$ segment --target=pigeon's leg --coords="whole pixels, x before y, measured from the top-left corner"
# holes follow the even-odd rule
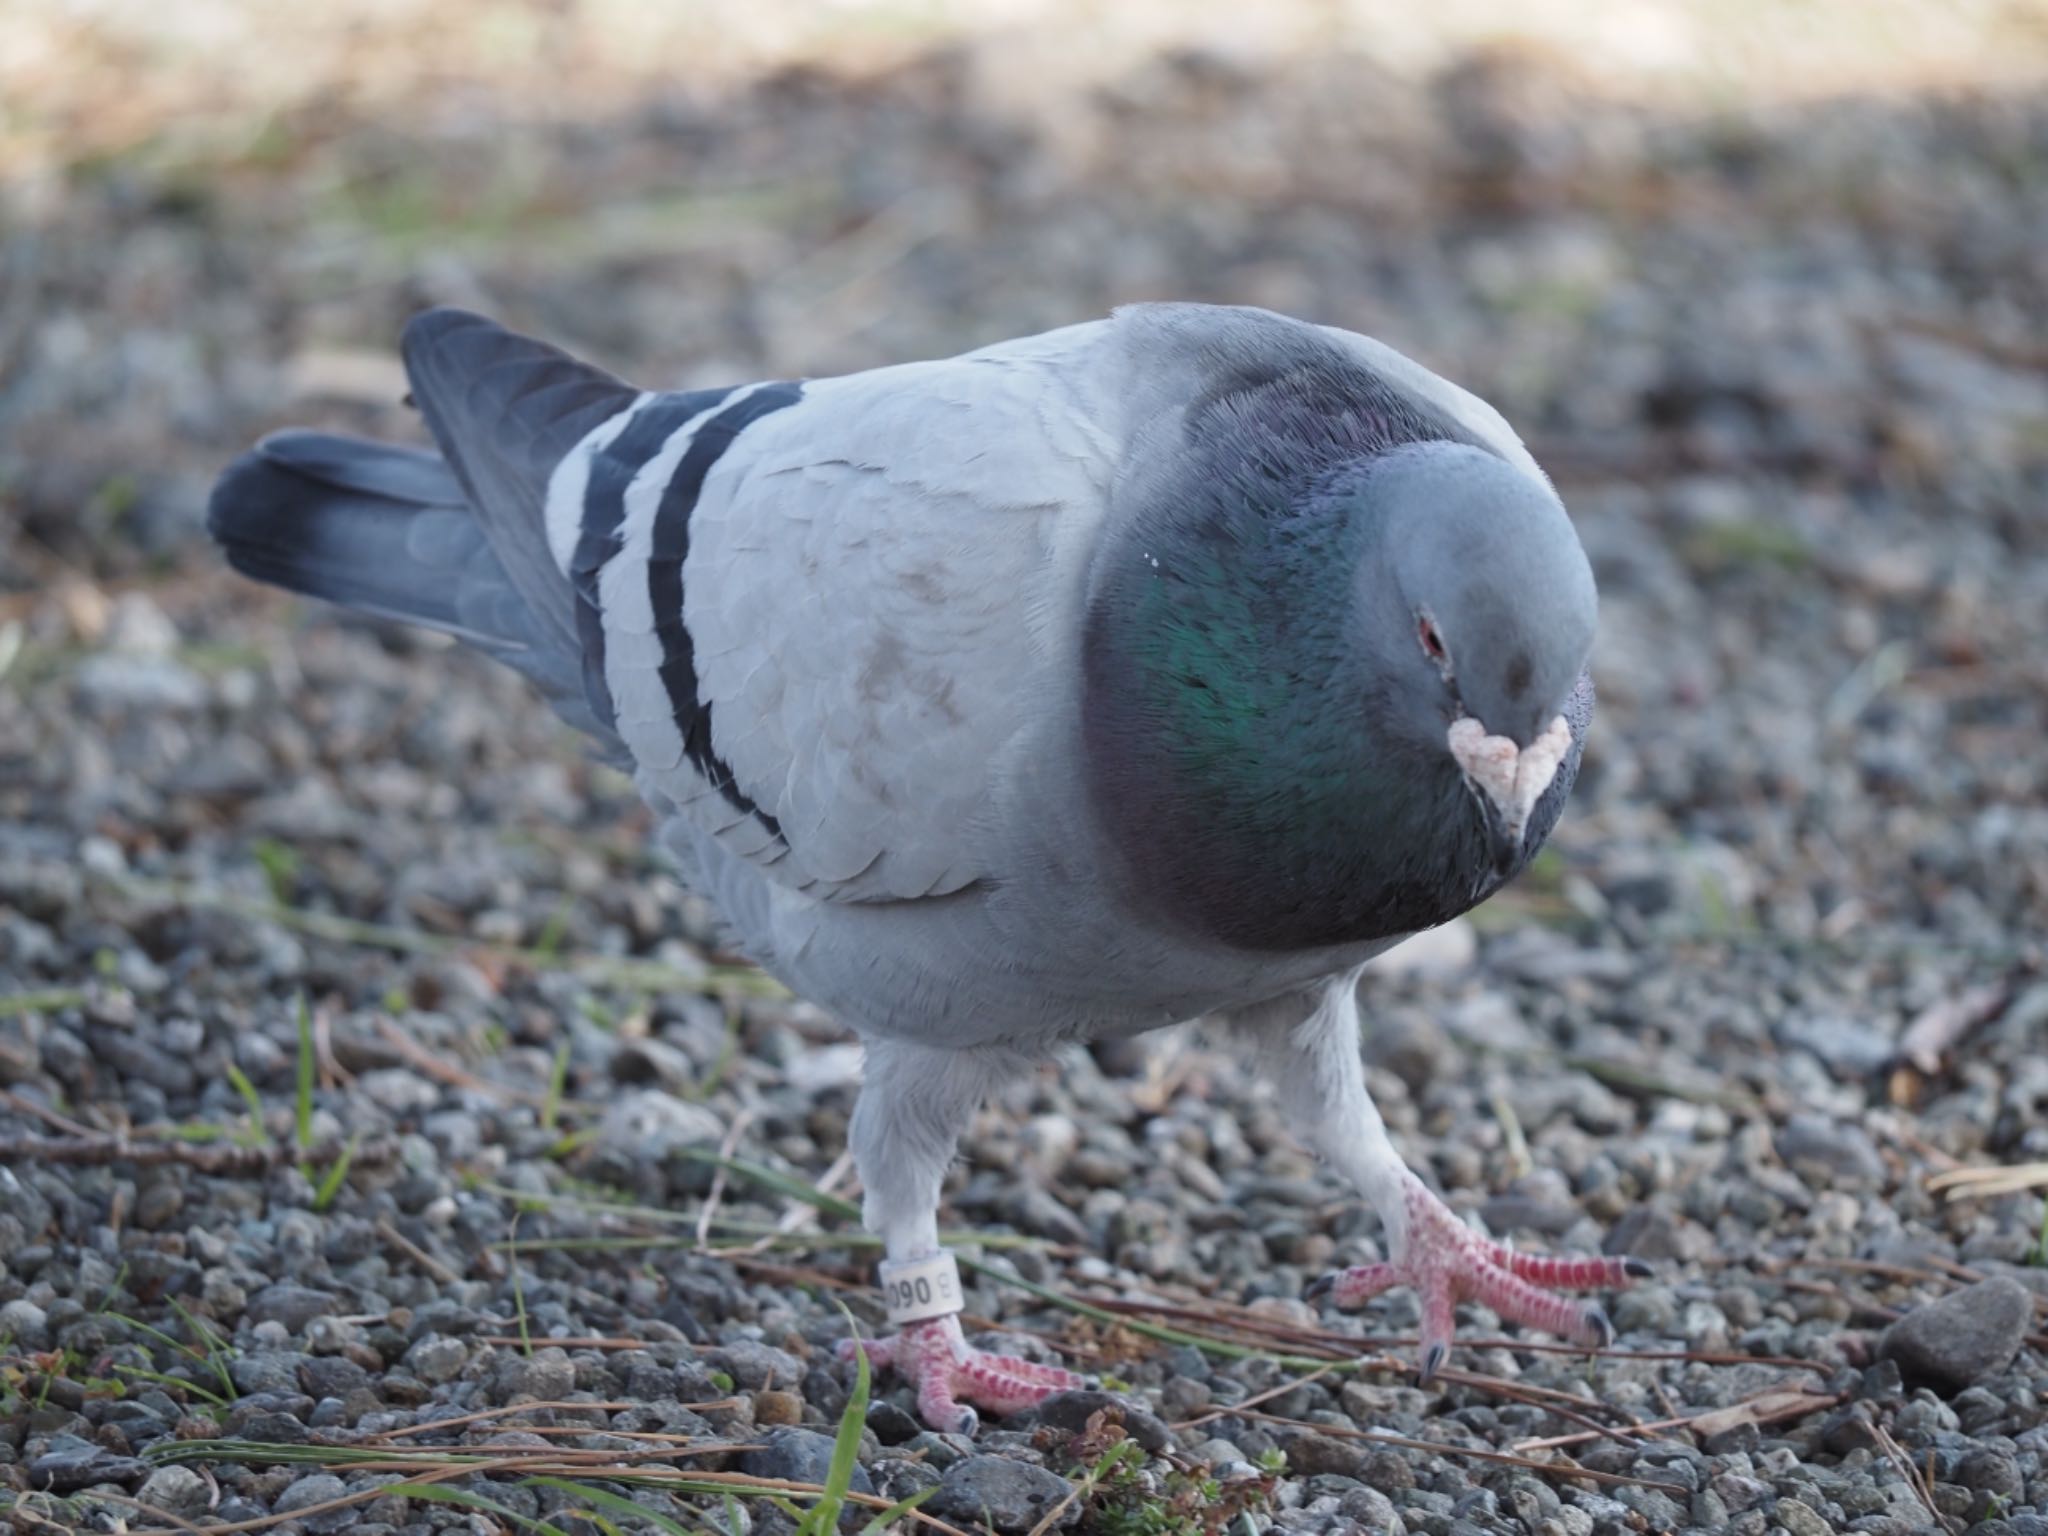
[[[1026,1064],[1011,1052],[934,1048],[893,1041],[871,1041],[850,1139],[865,1191],[864,1224],[882,1238],[887,1258],[883,1268],[884,1293],[900,1331],[886,1340],[842,1343],[843,1359],[862,1349],[876,1366],[893,1366],[917,1387],[920,1414],[934,1429],[972,1433],[979,1420],[970,1402],[1001,1413],[1028,1407],[1057,1392],[1084,1385],[1083,1377],[1059,1368],[971,1348],[959,1324],[959,1291],[952,1260],[938,1245],[937,1211],[944,1174],[972,1114],[993,1086]]]
[[[1518,1254],[1481,1238],[1464,1224],[1404,1165],[1366,1088],[1360,1051],[1355,973],[1333,983],[1319,995],[1276,1000],[1238,1018],[1255,1032],[1293,1124],[1300,1126],[1315,1150],[1358,1186],[1377,1211],[1385,1228],[1389,1260],[1337,1273],[1317,1283],[1310,1295],[1329,1292],[1340,1306],[1352,1306],[1399,1284],[1417,1290],[1421,1304],[1421,1376],[1427,1382],[1442,1364],[1452,1342],[1456,1302],[1476,1300],[1501,1316],[1596,1348],[1612,1341],[1612,1327],[1600,1306],[1568,1299],[1553,1292],[1620,1287],[1650,1271],[1637,1260],[1605,1257],[1573,1259]]]

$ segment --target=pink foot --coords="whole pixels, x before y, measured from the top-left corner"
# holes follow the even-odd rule
[[[1455,1304],[1465,1299],[1480,1302],[1506,1320],[1526,1324],[1597,1349],[1612,1343],[1613,1327],[1598,1304],[1572,1301],[1551,1291],[1621,1288],[1653,1272],[1643,1261],[1624,1257],[1557,1257],[1523,1254],[1482,1238],[1465,1225],[1410,1172],[1404,1190],[1407,1226],[1403,1255],[1398,1260],[1349,1269],[1326,1276],[1310,1287],[1310,1297],[1328,1292],[1337,1306],[1349,1309],[1388,1289],[1405,1283],[1418,1291],[1421,1303],[1421,1381],[1427,1383],[1441,1366],[1453,1341]]]
[[[972,1435],[980,1421],[969,1401],[1003,1414],[1030,1407],[1056,1393],[1085,1386],[1085,1378],[1064,1369],[1007,1356],[988,1354],[967,1345],[956,1315],[906,1325],[893,1338],[878,1340],[842,1340],[837,1347],[840,1358],[851,1361],[857,1351],[864,1351],[874,1367],[893,1366],[918,1389],[919,1414],[933,1429]]]

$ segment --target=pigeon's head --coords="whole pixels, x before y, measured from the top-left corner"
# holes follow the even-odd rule
[[[1367,586],[1360,605],[1387,722],[1408,749],[1456,769],[1483,821],[1495,871],[1504,875],[1519,861],[1531,816],[1572,746],[1564,708],[1585,666],[1594,636],[1597,598],[1589,564],[1566,512],[1548,484],[1493,454],[1456,443],[1428,443],[1399,448],[1372,463],[1353,493],[1384,537],[1360,573]]]
[[[1520,868],[1552,822],[1576,765],[1576,746],[1565,723],[1594,636],[1595,592],[1588,564],[1561,504],[1542,478],[1476,446],[1436,439],[1362,450],[1325,442],[1285,414],[1261,418],[1331,451],[1309,476],[1267,445],[1281,435],[1217,430],[1204,469],[1145,499],[1100,553],[1084,646],[1083,744],[1105,832],[1121,848],[1133,891],[1204,935],[1252,949],[1297,949],[1401,936],[1448,920]]]

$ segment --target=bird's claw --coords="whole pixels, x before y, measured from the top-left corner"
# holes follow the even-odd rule
[[[1619,1289],[1654,1272],[1648,1263],[1629,1257],[1559,1257],[1524,1254],[1483,1238],[1466,1227],[1411,1174],[1406,1192],[1406,1239],[1400,1260],[1327,1273],[1306,1288],[1310,1300],[1328,1295],[1339,1308],[1354,1308],[1376,1294],[1401,1284],[1419,1292],[1423,1322],[1418,1381],[1427,1385],[1445,1365],[1453,1335],[1455,1304],[1463,1299],[1481,1302],[1505,1320],[1533,1326],[1597,1350],[1612,1345],[1613,1325],[1602,1307],[1554,1294],[1562,1290]]]
[[[1083,1387],[1087,1380],[1074,1372],[1015,1357],[991,1354],[967,1345],[955,1314],[907,1325],[889,1339],[840,1341],[839,1358],[847,1361],[863,1351],[875,1367],[893,1367],[917,1388],[919,1414],[931,1428],[973,1436],[981,1420],[969,1400],[1002,1414],[1031,1407],[1056,1393]]]
[[[1448,1356],[1448,1345],[1441,1342],[1430,1344],[1423,1352],[1419,1362],[1417,1379],[1418,1385],[1427,1386],[1433,1381]]]

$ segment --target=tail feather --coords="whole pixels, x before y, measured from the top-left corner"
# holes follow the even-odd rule
[[[433,452],[308,431],[285,431],[267,438],[232,464],[216,485],[209,505],[208,528],[235,569],[252,578],[364,612],[423,625],[454,636],[525,673],[569,723],[590,734],[615,756],[621,749],[613,729],[593,712],[584,694],[580,653],[573,637],[542,618],[512,578],[449,464]]]
[[[606,373],[474,314],[437,308],[408,323],[401,345],[413,395],[441,451],[402,448],[305,430],[276,433],[234,463],[215,486],[208,525],[236,569],[256,579],[362,611],[436,628],[483,650],[528,675],[565,719],[596,738],[609,756],[623,760],[624,751],[605,706],[587,687],[573,588],[551,553],[546,520],[550,477],[565,455],[596,426],[630,407],[638,393]]]
[[[594,428],[631,406],[638,393],[614,377],[547,344],[512,332],[481,315],[442,307],[415,316],[405,327],[401,347],[414,397],[447,462],[486,529],[510,580],[565,646],[578,647],[573,589],[557,564],[548,540],[546,500],[551,474],[570,450]]]

